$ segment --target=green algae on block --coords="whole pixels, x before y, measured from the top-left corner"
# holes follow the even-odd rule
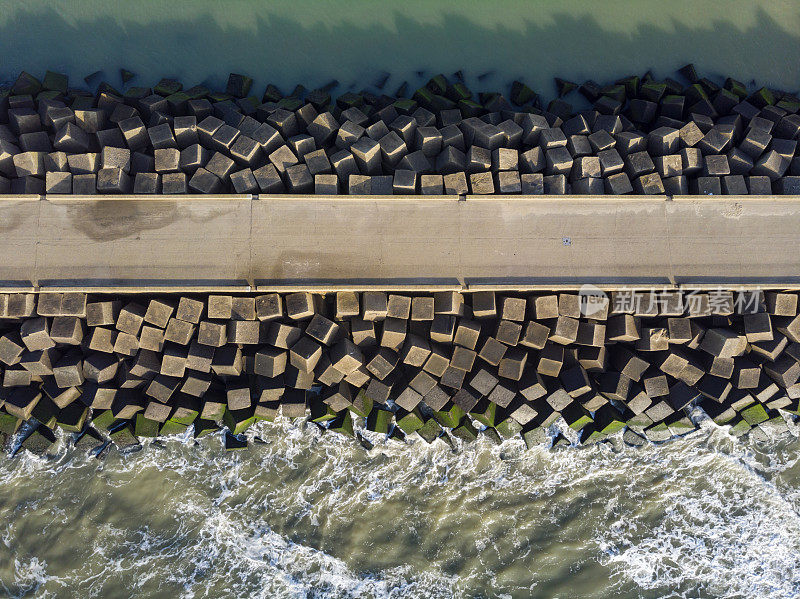
[[[423,427],[425,423],[420,412],[419,408],[414,408],[414,411],[409,412],[402,410],[396,414],[395,418],[397,427],[407,434],[410,434],[418,430]]]
[[[19,428],[23,421],[10,414],[4,412],[0,412],[0,433],[8,435],[13,435]]]
[[[574,430],[579,431],[585,426],[593,421],[590,413],[577,403],[573,402],[566,407],[561,413],[568,426]]]
[[[767,411],[764,405],[760,403],[756,403],[740,412],[741,417],[751,426],[765,421],[769,419]]]
[[[178,81],[173,79],[163,78],[153,89],[154,93],[165,97],[181,91],[183,89],[183,85]]]
[[[318,423],[334,419],[338,414],[326,404],[325,404],[320,400],[313,400],[310,405],[310,420]]]
[[[201,414],[201,418],[208,420],[215,420],[213,421],[221,420],[224,416],[227,406],[223,398],[216,401],[209,399],[204,404]]]
[[[113,411],[109,409],[110,410],[104,410],[99,413],[93,413],[92,418],[92,422],[95,427],[100,429],[104,429],[108,430],[112,426],[116,420],[114,416]]]
[[[397,100],[393,103],[393,107],[401,114],[409,114],[418,108],[418,104],[415,100],[406,98]]]
[[[735,437],[740,437],[747,433],[752,427],[743,417],[741,420],[732,425],[729,431],[730,434]]]
[[[666,441],[672,437],[672,433],[665,422],[660,422],[644,430],[645,437],[652,442],[661,442]]]
[[[134,427],[134,434],[138,437],[156,437],[159,433],[159,422],[145,418],[140,412],[136,417]]]
[[[456,428],[463,417],[464,417],[465,413],[459,406],[452,403],[453,402],[448,402],[444,409],[434,412],[433,417],[443,426],[451,428]]]
[[[21,95],[25,95],[36,96],[42,89],[42,83],[35,77],[28,72],[22,71],[12,87],[10,95],[20,96]]]
[[[254,409],[248,408],[249,409],[237,410],[230,410],[226,409],[223,417],[223,421],[225,424],[234,435],[239,435],[257,421],[254,414]]]
[[[42,82],[42,87],[46,90],[53,90],[62,93],[66,93],[68,88],[68,79],[67,75],[50,71],[48,69]]]
[[[159,436],[166,436],[182,434],[188,429],[190,425],[184,424],[176,421],[172,419],[167,419],[161,426],[159,430]]]
[[[433,443],[438,436],[442,433],[442,428],[434,418],[429,418],[424,424],[424,425],[416,430],[417,434],[425,440],[429,444]]]
[[[469,419],[464,419],[462,423],[452,429],[452,435],[467,442],[476,441],[478,434],[478,432]]]
[[[514,81],[512,84],[509,99],[516,105],[521,106],[529,103],[535,101],[538,96],[529,86],[519,81]]]
[[[482,424],[487,427],[494,427],[497,409],[497,405],[485,398],[483,398],[475,405],[469,413],[470,416]]]
[[[121,449],[128,448],[139,444],[140,442],[133,432],[130,423],[125,422],[112,431],[111,431],[109,436],[114,444]]]
[[[328,430],[333,431],[348,436],[354,437],[352,416],[348,410],[343,410],[335,419],[331,420]]]
[[[617,432],[627,425],[622,415],[616,409],[609,405],[605,405],[598,409],[594,415],[594,421],[595,429],[604,435],[610,435]]]
[[[194,427],[194,438],[199,438],[219,430],[219,427],[215,421],[208,420],[202,419],[198,419],[193,423]]]
[[[347,408],[359,417],[366,418],[372,410],[373,406],[373,400],[367,395],[365,390],[361,389],[353,400],[353,403]]]
[[[527,449],[544,444],[548,440],[548,435],[546,429],[540,426],[536,425],[530,428],[525,427],[521,433]]]
[[[36,454],[43,454],[56,442],[56,438],[52,430],[46,427],[40,425],[29,435],[22,442],[21,447],[30,451]]]
[[[74,443],[74,446],[79,449],[92,450],[104,444],[105,440],[101,434],[97,430],[90,426],[85,429],[77,438]]]
[[[273,422],[277,416],[280,406],[280,402],[278,399],[273,401],[269,401],[258,403],[255,407],[254,415],[256,420],[263,421]]]
[[[506,418],[494,426],[500,436],[504,439],[509,439],[519,435],[522,430],[522,425],[510,418]]]
[[[366,420],[366,428],[371,431],[383,434],[388,434],[393,417],[393,413],[387,410],[381,409],[374,409],[369,415]]]

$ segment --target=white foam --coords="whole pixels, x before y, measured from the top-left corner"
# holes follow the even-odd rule
[[[128,455],[112,451],[104,462],[71,450],[49,460],[25,454],[0,462],[0,484],[11,493],[0,494],[0,556],[22,564],[18,578],[36,586],[38,594],[59,596],[66,588],[88,597],[105,597],[123,587],[132,594],[186,597],[412,597],[574,595],[577,581],[588,575],[596,595],[792,597],[800,587],[800,452],[797,440],[785,437],[757,445],[733,437],[706,419],[698,432],[667,444],[631,448],[618,443],[550,451],[541,447],[527,451],[519,438],[494,446],[488,438],[451,448],[441,441],[430,445],[417,438],[404,445],[364,432],[376,446],[370,452],[343,436],[284,421],[252,427],[247,436],[264,439],[244,452],[224,454],[219,434],[195,443],[188,434]],[[29,530],[58,539],[56,548],[36,543]],[[0,565],[0,581],[9,588],[20,583]]]

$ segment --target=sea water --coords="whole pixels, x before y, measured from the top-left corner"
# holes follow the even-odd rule
[[[631,449],[617,440],[585,448],[527,449],[519,438],[496,446],[486,439],[453,450],[445,444],[377,442],[372,451],[336,434],[322,434],[315,426],[281,421],[252,428],[248,451],[226,455],[219,435],[195,444],[189,436],[144,444],[142,451],[122,454],[113,449],[102,460],[68,448],[63,438],[54,456],[41,458],[26,453],[0,461],[0,596],[18,597],[319,598],[573,597],[800,597],[800,443],[791,434],[762,443],[736,438],[705,420],[698,432],[668,443]],[[287,92],[300,82],[310,88],[338,79],[336,92],[370,87],[389,73],[385,90],[392,94],[404,80],[413,88],[435,73],[461,70],[473,89],[500,89],[518,77],[548,98],[554,94],[553,78],[605,80],[650,69],[660,78],[692,60],[703,74],[793,90],[800,86],[800,3],[793,1],[572,0],[494,1],[192,1],[9,0],[0,3],[0,79],[12,79],[22,68],[40,76],[47,69],[67,72],[75,85],[95,70],[118,86],[120,66],[138,73],[132,84],[151,85],[162,76],[181,78],[187,86],[203,82],[222,87],[229,71],[253,75],[258,90],[271,81]]]
[[[0,461],[0,594],[11,597],[330,598],[574,597],[712,597],[787,598],[800,596],[800,445],[794,433],[759,442],[735,438],[706,419],[694,434],[663,444],[629,448],[618,439],[588,447],[526,448],[519,437],[496,445],[486,438],[468,445],[427,444],[419,438],[400,443],[372,435],[375,447],[368,451],[353,440],[302,422],[261,423],[248,431],[249,449],[226,455],[219,435],[196,442],[188,436],[144,443],[142,450],[126,454],[112,449],[102,460],[60,443],[49,458],[26,453]]]
[[[139,75],[130,85],[153,85],[162,77],[179,77],[187,87],[203,82],[223,88],[229,71],[254,76],[258,93],[271,81],[288,94],[298,82],[310,89],[335,80],[340,82],[333,94],[373,87],[385,72],[391,74],[383,91],[393,94],[404,81],[414,90],[432,75],[462,70],[469,86],[476,90],[504,89],[513,79],[522,79],[547,99],[555,95],[554,76],[581,82],[589,78],[601,82],[652,69],[657,77],[671,76],[683,63],[694,62],[702,75],[733,78],[794,91],[800,88],[800,4],[795,0],[668,0],[302,0],[140,0],[136,2],[97,0],[6,0],[0,2],[0,79],[13,78],[22,68],[40,76],[48,69],[69,73],[72,84],[83,84],[83,77],[100,70],[111,84],[120,86],[120,66]]]

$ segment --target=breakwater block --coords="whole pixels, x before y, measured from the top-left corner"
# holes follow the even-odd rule
[[[581,443],[594,443],[624,429],[630,443],[661,442],[696,429],[688,414],[697,406],[717,424],[731,426],[732,433],[761,435],[783,430],[782,419],[796,416],[800,382],[800,319],[796,292],[719,291],[616,292],[587,317],[580,296],[574,293],[450,292],[425,293],[343,292],[321,295],[312,293],[94,297],[80,293],[0,294],[0,306],[13,307],[0,336],[0,426],[7,437],[28,421],[39,435],[22,447],[38,451],[56,428],[96,441],[90,431],[108,431],[110,441],[122,450],[139,446],[139,439],[184,433],[192,425],[197,438],[223,427],[231,433],[225,448],[237,448],[249,427],[259,420],[306,417],[324,429],[354,437],[357,425],[385,435],[421,437],[427,442],[454,437],[470,441],[482,430],[497,440],[521,436],[528,445],[540,444],[548,427],[557,422],[580,432]]]

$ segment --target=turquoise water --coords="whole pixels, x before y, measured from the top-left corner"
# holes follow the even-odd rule
[[[532,0],[528,1],[422,0],[274,1],[146,0],[135,2],[108,2],[104,0],[5,0],[0,11],[0,47],[3,75],[8,78],[23,68],[42,75],[47,68],[67,72],[76,83],[95,71],[104,70],[110,82],[119,86],[119,67],[129,68],[140,76],[132,84],[152,85],[160,76],[178,76],[189,86],[206,81],[222,86],[229,71],[244,72],[256,77],[256,90],[270,81],[289,91],[298,83],[314,88],[335,78],[342,83],[337,91],[371,85],[383,70],[393,74],[385,88],[393,93],[404,80],[416,86],[437,72],[449,74],[461,68],[474,89],[497,89],[520,77],[548,98],[555,93],[553,76],[581,81],[591,77],[598,81],[653,69],[657,76],[666,76],[691,60],[710,76],[730,76],[795,90],[800,87],[800,4],[794,0],[755,2],[751,0],[627,0]],[[480,82],[477,75],[493,73]]]
[[[250,430],[251,448],[233,455],[223,453],[220,438],[205,439],[197,446],[189,439],[171,439],[125,456],[112,451],[104,461],[61,449],[51,460],[27,455],[0,462],[0,594],[8,597],[341,598],[560,597],[564,598],[653,597],[790,598],[800,596],[800,444],[793,434],[758,444],[737,439],[707,421],[693,435],[662,445],[630,448],[618,441],[588,448],[526,449],[520,439],[494,445],[487,439],[452,451],[443,441],[429,446],[419,439],[409,445],[379,440],[371,452],[332,432],[322,436],[317,428],[284,421]]]

